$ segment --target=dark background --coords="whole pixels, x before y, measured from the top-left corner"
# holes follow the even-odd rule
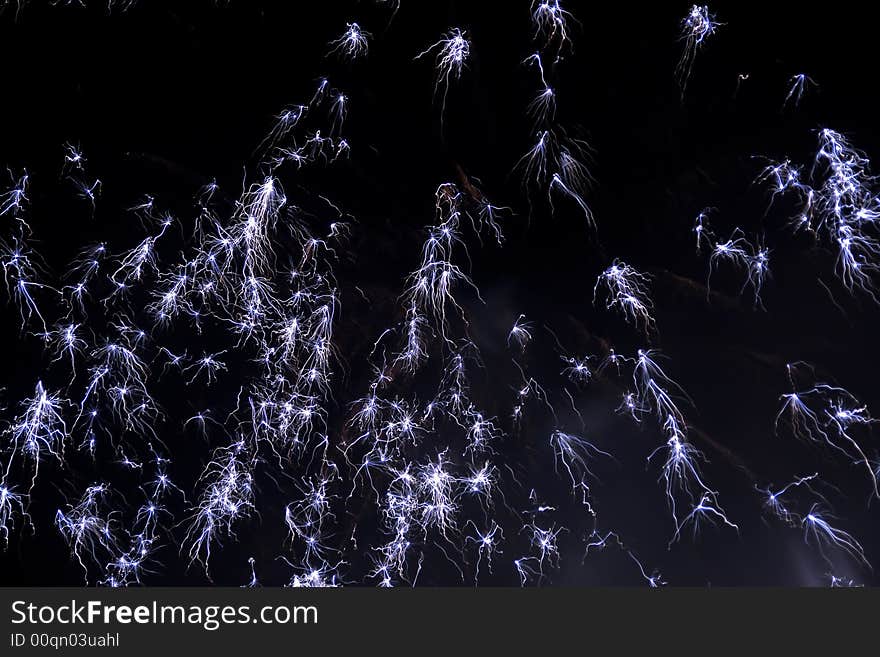
[[[309,100],[317,79],[325,74],[352,99],[344,134],[353,146],[351,162],[330,172],[288,177],[284,187],[328,195],[358,219],[351,255],[336,272],[346,287],[367,289],[372,304],[344,292],[339,341],[352,371],[337,394],[342,409],[366,388],[365,353],[382,328],[397,321],[396,298],[417,261],[423,228],[432,222],[435,187],[466,170],[496,204],[513,208],[504,249],[471,240],[472,274],[487,304],[467,304],[487,367],[475,385],[486,408],[506,417],[517,384],[503,339],[515,318],[523,312],[539,327],[527,364],[533,374],[549,381],[561,368],[549,327],[571,353],[586,353],[604,342],[627,354],[642,344],[638,335],[611,314],[591,306],[594,279],[616,257],[652,274],[659,332],[656,343],[669,357],[666,369],[692,397],[693,440],[711,461],[705,471],[740,532],[706,530],[699,542],[688,539],[666,550],[672,530],[654,462],[646,467],[645,458],[663,439],[649,421],[642,429],[610,414],[622,384],[599,385],[578,397],[591,434],[619,463],[603,466],[596,496],[603,528],[616,529],[649,569],[657,566],[672,585],[810,585],[827,583],[828,571],[873,585],[875,575],[842,558],[829,567],[797,531],[763,519],[756,487],[820,470],[841,526],[862,541],[869,559],[880,553],[880,541],[866,477],[853,465],[772,431],[780,393],[787,391],[784,363],[804,359],[874,409],[880,404],[877,388],[876,310],[866,298],[849,296],[833,278],[834,255],[784,229],[792,208],[780,201],[768,212],[767,190],[753,183],[765,156],[809,163],[822,126],[841,131],[870,156],[879,153],[873,24],[863,3],[838,2],[819,11],[801,3],[714,2],[710,8],[724,24],[699,53],[684,100],[672,75],[683,44],[676,39],[688,3],[567,3],[579,22],[573,32],[574,51],[550,73],[558,94],[559,122],[580,132],[595,150],[590,169],[597,181],[587,198],[599,228],[591,232],[575,209],[565,205],[552,217],[541,204],[529,209],[512,166],[534,142],[525,107],[539,87],[535,73],[519,65],[534,49],[527,2],[403,2],[397,14],[368,2],[229,2],[143,0],[127,13],[49,6],[41,2],[0,13],[0,59],[4,64],[0,125],[0,163],[31,173],[31,227],[50,270],[60,272],[81,246],[101,239],[116,253],[141,241],[143,228],[126,210],[148,192],[187,223],[195,190],[215,177],[229,204],[237,197],[245,171],[255,175],[254,151],[284,106]],[[14,534],[0,560],[0,578],[10,584],[80,584],[83,577],[51,523],[55,507],[94,480],[118,475],[109,460],[90,472],[47,474],[32,496],[35,533]],[[735,279],[715,278],[711,303],[706,300],[706,257],[694,254],[692,219],[703,207],[714,206],[713,225],[722,234],[738,226],[751,235],[761,231],[772,250],[772,278],[764,288],[764,311],[755,308]],[[279,512],[291,496],[268,485],[260,493],[261,517],[224,546],[212,568],[214,583],[239,584],[248,579],[247,557],[254,555],[265,584],[286,581]],[[10,419],[47,364],[36,338],[19,333],[16,310],[10,305],[2,321],[5,416]],[[567,534],[561,569],[548,579],[555,584],[641,584],[627,557],[612,549],[583,561],[582,533]],[[430,61],[412,59],[453,25],[467,29],[473,45],[468,70],[450,88],[442,129]],[[95,217],[58,174],[66,141],[80,143],[104,189]],[[210,448],[169,420],[162,435],[180,457],[171,475],[190,491]],[[328,45],[352,19],[374,34],[368,59],[348,65],[326,56]],[[229,408],[240,382],[225,381],[209,391],[182,387],[165,391],[177,406]],[[170,538],[150,584],[207,584],[197,567],[187,572]],[[505,456],[530,462],[530,485],[565,500],[565,488],[547,459],[524,449]],[[525,550],[515,527],[488,583],[519,583],[510,562]],[[819,83],[797,107],[782,108],[791,76],[803,71]],[[425,584],[457,583],[441,563],[418,580]],[[543,437],[551,427],[536,422],[526,433]],[[737,90],[738,74],[750,74]]]

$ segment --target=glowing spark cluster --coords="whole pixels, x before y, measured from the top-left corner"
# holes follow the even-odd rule
[[[684,43],[683,51],[676,68],[676,76],[683,96],[693,69],[694,61],[697,53],[702,47],[706,39],[713,35],[722,24],[716,21],[714,15],[710,13],[708,6],[693,5],[686,16],[681,22],[681,34],[680,38]]]
[[[510,248],[517,212],[488,197],[504,193],[455,166],[451,178],[432,179],[413,232],[396,225],[392,282],[377,283],[359,260],[386,259],[370,242],[382,226],[309,178],[317,174],[347,189],[343,174],[364,165],[355,128],[362,108],[375,101],[354,85],[336,84],[371,52],[374,36],[352,20],[335,40],[321,35],[322,65],[340,68],[295,99],[282,98],[264,113],[267,124],[241,179],[219,171],[196,182],[183,202],[160,192],[124,196],[126,233],[82,247],[59,277],[42,257],[40,200],[52,176],[10,168],[0,195],[0,258],[13,329],[44,352],[39,372],[10,381],[10,403],[0,428],[0,543],[4,547],[52,525],[38,502],[52,493],[54,526],[88,585],[148,585],[178,558],[191,577],[225,580],[222,557],[238,558],[245,587],[272,583],[271,564],[248,540],[255,532],[277,533],[277,545],[262,544],[290,587],[514,582],[524,585],[557,583],[589,559],[617,558],[635,582],[657,588],[667,581],[649,562],[713,527],[722,538],[748,533],[744,509],[801,535],[830,569],[841,555],[867,567],[866,550],[831,509],[835,488],[817,473],[767,485],[698,424],[698,409],[681,384],[689,369],[674,345],[657,346],[670,305],[663,288],[674,275],[657,266],[652,244],[639,256],[574,258],[572,280],[543,279],[527,252]],[[606,239],[588,201],[592,149],[556,101],[579,22],[558,0],[533,0],[522,15],[531,54],[520,62],[530,89],[516,110],[529,139],[525,155],[504,157],[520,178],[528,212],[560,223],[570,218],[591,241]],[[840,133],[824,128],[811,166],[772,160],[757,176],[775,202],[787,196],[798,208],[789,225],[835,251],[834,269],[844,288],[875,300],[880,259],[880,198],[868,157]],[[792,363],[775,422],[776,435],[794,437],[869,475],[870,493],[880,498],[880,468],[868,434],[875,421],[865,403],[803,363]],[[717,298],[729,278],[760,307],[770,272],[772,232],[741,226],[717,229],[706,208],[693,225],[697,253],[708,259],[707,296]],[[60,145],[54,174],[75,211],[97,229],[118,193],[96,150],[72,140]],[[441,127],[451,88],[475,62],[481,31],[454,27],[414,58],[434,58],[434,93],[442,99]],[[624,500],[607,479],[629,486],[644,469],[650,501],[632,485],[639,512],[663,518],[660,552],[629,544],[630,530],[607,519]],[[683,95],[698,52],[721,25],[707,7],[694,5],[680,25],[684,49],[675,72]],[[538,301],[521,298],[514,282],[487,286],[477,255],[492,250],[516,261]],[[790,78],[784,104],[792,112],[815,82],[804,73]],[[733,492],[720,482],[726,458],[752,497],[727,506]],[[698,363],[709,396],[725,373],[712,363]],[[569,306],[554,317],[541,306],[557,295]],[[619,335],[603,336],[601,325],[613,312]],[[106,9],[128,11],[135,1],[109,2]],[[726,415],[741,402],[718,396]],[[849,576],[829,575],[833,586],[853,583]],[[378,0],[396,14],[400,3]]]

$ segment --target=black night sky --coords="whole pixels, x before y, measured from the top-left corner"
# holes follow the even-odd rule
[[[440,184],[453,183],[471,201],[474,188],[504,208],[502,246],[463,219],[455,259],[479,290],[454,288],[481,364],[469,364],[470,399],[504,434],[486,455],[465,454],[464,427],[442,420],[396,457],[416,470],[443,452],[456,476],[488,460],[500,470],[493,505],[486,510],[462,493],[455,526],[444,539],[433,527],[413,529],[405,574],[394,572],[394,585],[474,585],[478,549],[472,537],[496,520],[505,537],[488,563],[482,556],[480,585],[520,585],[515,560],[534,556],[533,526],[558,528],[558,561],[550,557],[527,585],[645,585],[655,568],[670,586],[826,586],[834,578],[873,586],[877,574],[842,550],[804,536],[804,515],[818,502],[828,523],[857,540],[868,562],[880,560],[877,498],[858,452],[796,439],[783,422],[773,431],[781,395],[791,391],[785,364],[802,361],[800,387],[823,383],[843,387],[867,409],[880,409],[877,305],[865,291],[849,292],[835,274],[834,243],[790,230],[798,199],[755,182],[768,162],[791,159],[808,179],[823,128],[839,131],[867,158],[880,157],[874,23],[866,3],[712,2],[710,10],[720,25],[698,50],[684,97],[674,77],[688,3],[565,3],[572,47],[554,64],[555,47],[542,49],[548,83],[558,94],[554,124],[591,147],[584,159],[595,182],[583,194],[597,225],[591,229],[575,202],[534,188],[526,195],[516,163],[535,143],[535,129],[526,107],[541,87],[538,74],[522,62],[540,48],[526,0],[416,2],[307,2],[141,0],[125,11],[89,0],[87,8],[32,0],[18,10],[12,1],[0,10],[0,60],[4,61],[0,131],[0,190],[12,189],[24,169],[29,175],[25,209],[0,216],[0,237],[7,245],[24,220],[46,284],[61,290],[71,263],[86,246],[104,241],[109,253],[83,312],[73,313],[87,344],[76,357],[76,371],[45,348],[38,319],[22,325],[17,303],[3,292],[0,463],[9,471],[3,483],[24,496],[30,487],[33,465],[13,452],[13,429],[38,381],[65,399],[64,465],[47,455],[21,514],[9,520],[8,544],[0,556],[0,581],[8,585],[106,584],[108,563],[127,550],[155,470],[150,444],[169,460],[166,473],[185,493],[165,497],[150,555],[131,585],[245,585],[252,556],[261,585],[286,585],[295,574],[322,567],[344,585],[374,585],[377,550],[390,540],[380,506],[393,476],[381,471],[365,485],[354,477],[363,452],[346,461],[340,447],[358,437],[348,422],[373,379],[378,337],[404,320],[405,277],[418,267]],[[189,562],[188,521],[203,489],[198,480],[215,451],[239,435],[249,390],[262,376],[257,342],[241,342],[221,316],[206,316],[200,333],[186,317],[161,328],[144,308],[158,287],[156,271],[147,274],[123,303],[103,303],[122,257],[157,228],[130,209],[152,196],[156,213],[176,218],[156,246],[158,272],[172,272],[192,251],[199,189],[215,180],[219,188],[209,204],[221,225],[229,225],[244,189],[272,173],[284,188],[290,214],[324,240],[339,207],[352,232],[329,257],[338,297],[333,343],[338,356],[325,400],[328,460],[278,458],[262,443],[252,464],[255,507],[213,545],[209,569]],[[563,356],[633,354],[642,347],[657,349],[689,428],[688,441],[705,456],[699,470],[732,524],[703,522],[696,538],[689,523],[678,539],[661,480],[663,457],[647,458],[667,441],[652,412],[637,422],[615,411],[633,378],[607,368],[582,387],[563,377]],[[108,421],[93,458],[83,448],[83,422],[75,422],[95,351],[111,337],[121,315],[148,334],[138,346],[161,417],[139,434]],[[308,103],[323,76],[351,102],[340,134],[351,147],[350,157],[271,169],[260,146],[284,107]],[[770,271],[758,308],[740,270],[720,264],[708,292],[709,250],[695,251],[694,219],[707,207],[712,230],[723,240],[736,228],[770,250]],[[617,258],[649,276],[656,329],[648,339],[593,296],[597,277]],[[87,575],[56,525],[56,515],[100,481],[113,488],[102,508],[119,546],[86,554]],[[284,519],[286,506],[303,495],[306,480],[335,472],[321,539],[327,550],[309,560],[301,536],[291,540]],[[443,377],[448,348],[435,333],[426,365],[412,377],[395,368],[383,394],[424,412]],[[451,80],[444,111],[434,89],[433,55],[414,58],[455,26],[467,32],[471,53],[460,78]],[[589,507],[556,459],[548,437],[557,429],[581,436],[608,454],[589,458]],[[224,351],[225,369],[213,384],[172,369],[163,375],[162,347],[192,357]],[[63,169],[66,143],[78,145],[87,159],[84,178],[102,180],[93,211]],[[353,20],[372,35],[366,57],[344,62],[328,46]],[[790,522],[766,511],[762,492],[815,473],[820,476],[789,494]],[[300,255],[289,234],[275,240],[274,273],[282,289]],[[553,408],[531,398],[518,430],[510,418],[524,377],[538,381]],[[36,294],[49,329],[68,323],[64,296],[44,289]],[[874,468],[880,453],[871,423],[847,430]],[[531,322],[532,339],[522,354],[508,345],[508,332],[521,313]],[[326,103],[297,136],[300,144],[321,125],[331,135]],[[785,97],[798,72],[815,80],[797,104]],[[214,420],[202,437],[186,419],[208,408]],[[588,545],[611,531],[621,538],[600,549]],[[453,319],[449,331],[462,338],[463,322]],[[385,347],[390,361],[399,341]],[[122,453],[140,467],[120,464]]]

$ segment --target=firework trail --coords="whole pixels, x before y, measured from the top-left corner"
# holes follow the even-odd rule
[[[722,541],[748,540],[754,517],[799,535],[825,566],[835,570],[842,558],[869,570],[868,551],[832,501],[839,490],[817,472],[806,476],[753,474],[712,432],[699,430],[700,410],[680,382],[689,372],[702,380],[686,386],[698,401],[713,395],[727,374],[710,362],[691,368],[673,339],[661,349],[661,329],[677,308],[658,258],[674,255],[652,245],[606,254],[591,168],[604,160],[569,122],[563,94],[579,82],[561,75],[583,25],[561,2],[525,2],[526,45],[509,64],[529,85],[516,113],[528,135],[511,136],[517,153],[502,168],[520,178],[522,199],[504,199],[504,186],[466,174],[464,164],[420,190],[427,212],[417,215],[417,236],[394,225],[396,260],[369,272],[369,262],[383,258],[381,223],[354,210],[346,179],[379,150],[358,132],[378,101],[353,74],[381,59],[384,39],[367,15],[326,26],[319,61],[331,70],[295,98],[289,84],[244,85],[248,100],[273,99],[236,184],[224,171],[193,184],[185,201],[139,186],[138,196],[127,196],[90,143],[62,142],[54,171],[8,169],[0,196],[0,261],[11,311],[6,318],[25,348],[39,347],[39,364],[12,382],[0,432],[0,543],[5,547],[54,530],[86,584],[117,587],[158,583],[179,562],[190,578],[223,584],[228,559],[239,559],[235,583],[319,587],[562,583],[599,554],[619,560],[630,580],[652,588],[668,583],[651,562],[714,529]],[[723,298],[729,284],[765,316],[763,292],[785,276],[771,209],[795,206],[784,227],[834,252],[832,270],[847,293],[876,302],[880,251],[880,196],[868,157],[843,134],[823,127],[813,162],[766,161],[755,182],[770,191],[766,226],[722,225],[724,212],[707,208],[678,233],[704,259],[706,299]],[[869,495],[880,497],[878,458],[869,435],[875,420],[862,400],[803,363],[792,363],[776,414],[766,417],[766,439],[821,448],[829,464],[869,474]],[[442,145],[451,86],[479,72],[484,33],[464,21],[435,40],[419,32],[413,42],[431,44],[414,59],[432,59]],[[576,265],[575,279],[547,281],[523,243],[520,204],[550,220],[528,228],[555,237],[571,221],[598,243]],[[106,230],[59,270],[42,217],[54,177],[72,213],[98,232],[123,195],[125,236]],[[675,74],[683,97],[698,53],[721,25],[707,7],[694,5],[680,25],[683,50]],[[645,471],[653,499],[638,499],[639,514],[661,517],[665,534],[650,547],[620,514],[622,481],[639,497],[635,473]],[[528,272],[499,286],[484,270],[498,252]],[[788,79],[783,107],[793,113],[816,82],[802,73]],[[719,393],[728,416],[753,411]],[[135,9],[129,1],[100,3],[110,14]],[[564,324],[578,324],[580,337],[555,337]],[[432,148],[414,132],[403,135],[412,148]],[[566,309],[554,314],[543,305],[564,296]],[[386,15],[397,16],[401,3],[378,1]],[[616,322],[613,339],[602,333],[605,321]],[[538,303],[518,295],[537,289]],[[53,3],[85,9],[86,1]],[[833,586],[851,580],[831,574]]]

